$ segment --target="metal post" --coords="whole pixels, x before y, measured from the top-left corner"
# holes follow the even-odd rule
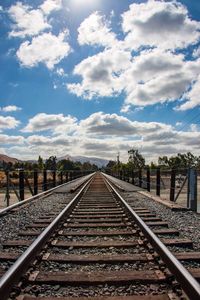
[[[135,184],[134,171],[133,169],[131,173],[132,181],[133,186]]]
[[[10,187],[9,172],[10,171],[6,171],[6,202],[7,208],[10,204],[10,200],[9,202],[10,198],[9,187]]]
[[[63,172],[61,170],[60,175],[60,184],[63,184]]]
[[[120,171],[120,180],[122,180],[122,171]]]
[[[38,193],[38,171],[36,170],[34,170],[34,195],[37,195]]]
[[[19,192],[21,202],[23,199],[24,201],[24,170],[22,169],[20,170],[19,171]]]
[[[43,191],[46,191],[47,189],[47,171],[45,168],[43,171]]]
[[[127,174],[128,176],[127,179],[128,184],[130,180],[130,171],[128,169]]]
[[[53,187],[56,187],[56,171],[54,169],[53,174]]]
[[[187,201],[187,207],[191,209],[191,210],[196,212],[197,210],[197,170],[196,170],[192,168],[188,170],[188,184]]]
[[[73,179],[73,175],[71,170],[70,175],[70,181],[74,180]]]
[[[175,169],[172,169],[171,172],[171,179],[170,194],[170,201],[173,201],[174,203],[175,195],[175,186],[176,174]]]
[[[150,192],[150,168],[147,168],[147,180],[146,178],[147,182],[147,191]]]
[[[159,196],[160,196],[160,184],[161,180],[159,179],[161,179],[160,174],[160,168],[157,168],[156,175],[156,195]]]
[[[65,177],[66,175],[66,184],[68,181],[68,173],[67,171]]]
[[[139,187],[142,187],[142,171],[143,170],[139,169],[138,174],[139,183]]]

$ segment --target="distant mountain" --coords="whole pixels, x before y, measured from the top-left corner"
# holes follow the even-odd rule
[[[82,163],[87,162],[91,162],[89,163],[94,164],[100,167],[106,166],[109,161],[109,160],[99,158],[95,157],[76,156],[65,155],[67,156],[64,156],[56,159],[59,161],[63,159],[68,159],[75,162],[78,161],[79,161]],[[10,162],[14,164],[15,163],[21,161],[26,161],[32,163],[34,163],[38,161],[36,160],[21,160],[11,157],[8,156],[3,154],[0,154],[0,162],[1,164],[4,160],[5,163],[9,163]]]
[[[0,162],[4,162],[3,161],[6,163],[10,163],[8,162],[14,163],[19,162],[19,160],[15,158],[7,156],[8,155],[0,154]]]
[[[67,159],[71,160],[75,162],[76,161],[80,161],[82,163],[87,162],[91,162],[89,163],[94,164],[98,166],[99,167],[106,166],[109,161],[109,160],[99,158],[95,157],[78,156],[73,156],[68,155],[58,158],[58,161],[63,159]]]

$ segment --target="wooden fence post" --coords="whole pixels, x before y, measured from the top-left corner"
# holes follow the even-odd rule
[[[140,168],[138,171],[139,187],[142,187],[142,171]]]
[[[56,171],[54,169],[53,174],[53,187],[56,187]]]
[[[66,172],[65,176],[66,180],[66,184],[68,181],[68,172]]]
[[[47,171],[45,168],[43,171],[43,191],[46,191],[47,189]]]
[[[63,172],[61,170],[60,175],[60,184],[63,184]]]
[[[147,191],[150,192],[150,169],[148,166],[147,171],[147,180],[146,178],[147,184]]]
[[[21,202],[23,199],[24,201],[24,171],[25,170],[21,169],[19,171],[19,192]]]
[[[156,173],[156,195],[159,196],[160,196],[160,184],[161,180],[159,179],[161,179],[160,174],[160,168],[157,168]]]
[[[187,207],[196,212],[197,210],[197,170],[196,170],[192,168],[188,170],[188,184],[187,201]]]
[[[34,170],[34,195],[37,195],[38,193],[38,171],[36,170]]]
[[[6,202],[7,208],[10,204],[10,183],[9,176],[9,172],[8,169],[5,173],[6,177]]]
[[[175,195],[175,188],[176,174],[174,167],[171,171],[171,177],[170,192],[170,201],[173,201],[174,203]]]
[[[131,173],[132,181],[133,186],[135,183],[135,181],[134,174],[135,176],[134,171],[133,169]]]

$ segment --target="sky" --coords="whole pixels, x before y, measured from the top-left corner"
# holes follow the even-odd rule
[[[40,155],[45,158],[54,155],[60,157],[68,154],[75,155],[92,156],[115,160],[119,151],[121,161],[127,161],[128,150],[132,148],[138,149],[145,157],[147,161],[156,161],[159,156],[167,155],[169,156],[190,151],[200,156],[200,22],[200,1],[194,0],[166,1],[152,0],[46,0],[22,1],[0,0],[0,153],[21,159],[35,159]]]

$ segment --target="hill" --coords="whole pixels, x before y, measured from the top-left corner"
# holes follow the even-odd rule
[[[99,167],[106,166],[109,161],[109,160],[99,158],[95,157],[78,156],[73,156],[68,155],[58,158],[58,161],[63,159],[67,159],[71,160],[75,162],[76,161],[80,161],[82,163],[87,162],[91,162],[89,163],[94,164],[98,166]]]
[[[15,163],[19,161],[19,160],[15,158],[7,156],[8,155],[0,154],[0,162],[4,162],[3,161],[6,163],[10,163],[8,162]]]
[[[109,160],[99,158],[95,157],[78,156],[74,156],[66,155],[57,159],[59,161],[63,159],[68,159],[75,162],[78,161],[79,161],[82,163],[87,162],[91,162],[89,163],[94,164],[98,166],[99,167],[106,166],[109,161]],[[8,162],[15,163],[21,161],[23,161],[24,160],[21,160],[11,157],[8,156],[3,154],[0,154],[0,162],[1,164],[4,160],[5,163],[10,163]],[[37,160],[27,160],[27,162],[33,163],[37,162]]]

